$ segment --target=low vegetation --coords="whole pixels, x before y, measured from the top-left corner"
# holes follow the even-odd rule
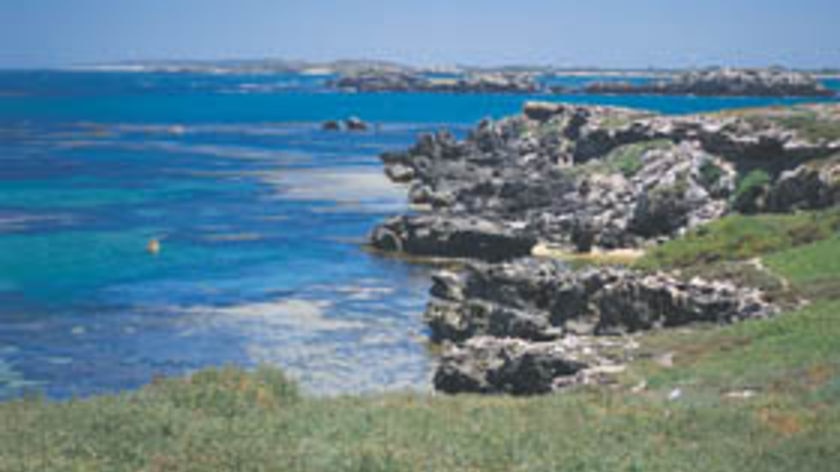
[[[803,113],[780,117],[773,120],[782,126],[796,130],[800,136],[810,141],[815,141],[826,140],[830,141],[840,139],[840,121],[836,120],[829,120],[815,112],[803,112]]]
[[[646,267],[688,267],[692,264],[760,257],[767,268],[809,297],[811,303],[770,320],[745,322],[734,326],[664,330],[641,337],[638,359],[613,386],[579,388],[559,395],[526,398],[393,394],[356,397],[318,398],[299,394],[293,382],[274,369],[262,368],[248,374],[233,368],[205,370],[185,379],[159,379],[138,392],[63,402],[23,399],[0,404],[0,470],[7,471],[522,471],[665,471],[688,470],[729,471],[834,471],[840,458],[840,262],[840,212],[834,210],[812,214],[731,216],[664,245],[637,263]]]
[[[685,236],[668,242],[651,250],[635,264],[644,270],[684,268],[721,261],[732,261],[745,260],[769,253],[799,246],[826,239],[837,233],[840,228],[840,209],[833,208],[828,210],[813,212],[804,212],[791,214],[731,215],[690,231]]]
[[[623,145],[614,149],[602,159],[593,160],[575,167],[570,170],[572,172],[578,172],[586,174],[604,174],[619,173],[630,179],[641,170],[644,164],[643,159],[645,153],[654,150],[663,150],[675,146],[670,140],[662,140],[653,140]]]
[[[744,212],[750,213],[758,211],[759,206],[759,200],[766,192],[772,181],[771,176],[765,171],[761,169],[755,169],[748,173],[739,180],[735,192],[732,197],[732,201],[734,208]]]
[[[840,139],[840,117],[832,107],[819,105],[801,105],[789,107],[748,108],[737,110],[728,110],[719,114],[738,116],[757,125],[776,125],[796,131],[801,138],[814,142],[823,141],[831,141]]]

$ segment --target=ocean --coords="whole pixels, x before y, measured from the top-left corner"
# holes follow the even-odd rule
[[[428,389],[432,363],[422,319],[431,268],[373,254],[364,248],[365,236],[379,220],[407,210],[404,187],[385,181],[377,155],[412,145],[417,134],[447,128],[462,136],[479,120],[517,113],[525,100],[536,99],[628,106],[672,114],[801,102],[794,99],[666,97],[473,95],[390,93],[349,95],[324,88],[329,77],[293,75],[219,75],[46,71],[0,71],[0,399],[36,392],[57,399],[134,389],[161,375],[180,375],[206,366],[271,364],[282,367],[310,393],[329,394]],[[372,131],[357,133],[322,131],[321,121],[356,116],[374,124]],[[585,77],[554,79],[553,84],[575,85]],[[152,239],[160,242],[156,255],[146,249]],[[840,91],[840,80],[827,83]]]

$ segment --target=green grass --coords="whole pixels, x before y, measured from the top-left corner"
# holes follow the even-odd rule
[[[0,403],[0,471],[481,471],[792,471],[835,471],[840,457],[840,294],[840,238],[835,235],[838,217],[836,212],[780,216],[729,217],[685,238],[666,244],[648,263],[678,265],[701,259],[708,250],[728,259],[761,256],[766,266],[798,288],[823,287],[810,293],[812,304],[769,320],[746,322],[726,327],[698,327],[658,331],[641,337],[638,358],[614,386],[580,388],[563,394],[529,398],[397,394],[327,398],[300,395],[294,383],[275,370],[263,368],[248,374],[233,368],[203,371],[188,378],[158,380],[136,392],[63,402],[26,399]],[[752,398],[731,398],[730,392],[752,391]],[[667,396],[679,387],[683,395],[671,402]],[[807,229],[818,237],[798,235]]]
[[[821,117],[816,113],[812,112],[806,112],[799,114],[793,114],[789,116],[780,117],[772,120],[785,127],[796,130],[799,135],[810,141],[815,141],[824,140],[831,141],[840,139],[840,121],[832,120]]]
[[[840,234],[833,237],[802,248],[788,250],[777,253],[765,258],[765,264],[776,273],[783,274],[794,287],[806,297],[817,299],[840,299],[840,244]]]
[[[788,248],[792,248],[831,237],[840,229],[840,209],[834,208],[823,211],[792,214],[731,215],[688,232],[684,237],[672,240],[651,250],[642,258],[636,262],[636,267],[649,270],[682,268],[722,261],[744,260]]]

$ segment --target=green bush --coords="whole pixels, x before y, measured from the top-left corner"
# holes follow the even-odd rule
[[[617,147],[603,158],[603,167],[596,170],[608,172],[619,172],[629,179],[637,174],[642,168],[644,164],[643,159],[646,152],[659,149],[667,149],[674,144],[668,140],[652,140],[642,142],[629,144]]]
[[[755,169],[742,178],[739,182],[733,197],[733,205],[736,210],[746,213],[753,213],[759,210],[762,205],[761,200],[765,194],[771,182],[771,177],[767,172],[761,169]]]
[[[702,186],[708,189],[716,185],[724,174],[723,170],[712,161],[707,159],[701,166],[699,170],[700,172],[700,182]]]

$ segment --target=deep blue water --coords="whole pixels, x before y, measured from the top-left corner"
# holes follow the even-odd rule
[[[461,134],[478,119],[514,114],[528,98],[621,105],[677,113],[794,102],[790,100],[658,97],[529,97],[502,95],[346,94],[323,90],[324,77],[187,75],[48,72],[0,72],[0,398],[36,389],[56,398],[135,388],[158,374],[179,374],[208,365],[272,363],[284,367],[312,392],[327,393],[427,388],[430,366],[420,317],[428,288],[427,269],[366,253],[360,244],[376,221],[405,210],[404,189],[384,181],[376,155],[412,144],[417,133],[447,127]],[[377,123],[375,131],[357,134],[323,132],[319,122],[352,115]],[[145,250],[151,238],[160,239],[162,251],[154,256]]]

